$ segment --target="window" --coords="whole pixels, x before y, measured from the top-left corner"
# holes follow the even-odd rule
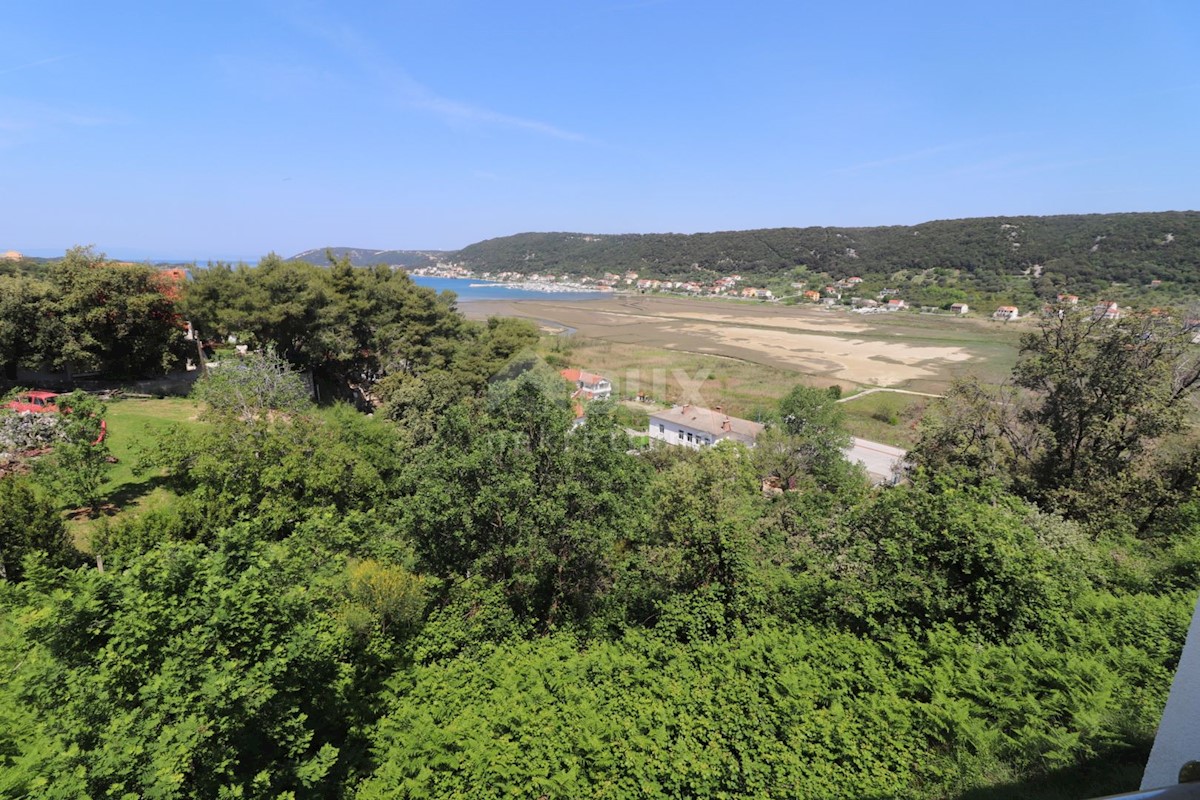
[[[687,439],[688,443],[693,441],[693,436],[691,432],[687,433]]]
[[[665,425],[660,423],[658,426],[659,431],[660,435],[665,433]]]
[[[682,441],[684,437],[684,433],[683,430],[679,430],[678,433],[678,438]]]

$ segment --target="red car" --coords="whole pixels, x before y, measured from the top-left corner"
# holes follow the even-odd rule
[[[57,393],[41,390],[35,390],[18,395],[17,399],[9,402],[2,407],[21,413],[25,412],[40,413],[57,413],[61,410],[56,403]],[[98,444],[106,438],[106,422],[102,419],[100,423],[100,428],[98,438],[92,444]],[[70,408],[64,410],[69,414]]]
[[[46,391],[32,391],[21,394],[3,407],[20,412],[51,413],[60,411],[55,401],[58,396],[57,393]]]

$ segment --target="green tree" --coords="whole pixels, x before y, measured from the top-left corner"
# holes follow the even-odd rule
[[[1074,515],[1095,512],[1098,497],[1111,492],[1128,493],[1129,481],[1155,441],[1179,428],[1185,413],[1187,400],[1200,386],[1200,357],[1190,346],[1190,337],[1175,319],[1150,314],[1129,316],[1113,324],[1084,313],[1064,312],[1022,338],[1021,357],[1014,371],[1015,384],[1033,392],[1035,400],[1025,409],[1023,421],[1039,434],[1039,447],[1031,454],[1029,493],[1035,498],[1044,499]]]
[[[850,438],[844,427],[844,415],[840,406],[829,392],[800,384],[794,387],[779,403],[778,422],[770,426],[756,445],[754,456],[761,473],[778,477],[785,486],[792,486],[801,476],[812,475],[819,485],[838,485],[846,479],[847,465],[842,451],[849,446]]]
[[[33,552],[43,552],[49,565],[65,565],[73,562],[77,555],[55,505],[28,480],[11,476],[0,478],[0,580],[18,581],[23,577],[22,558]]]
[[[894,488],[862,505],[815,546],[825,554],[824,568],[834,576],[829,600],[836,615],[856,629],[875,632],[915,631],[946,623],[997,641],[1048,623],[1048,618],[1078,587],[1078,575],[1060,562],[1070,560],[1070,550],[1057,554],[1042,545],[1029,521],[1033,510],[995,485],[964,486],[952,475],[931,476],[917,474],[913,485]]]
[[[294,366],[332,383],[345,398],[352,398],[361,405],[375,404],[375,385],[390,375],[418,375],[428,370],[444,368],[454,356],[460,341],[472,338],[472,328],[456,312],[453,294],[440,294],[414,283],[404,271],[382,266],[367,269],[352,267],[348,259],[332,259],[328,269],[300,261],[286,261],[270,253],[255,267],[215,266],[199,271],[185,298],[184,307],[204,336],[238,336],[240,342],[259,347],[269,347]]]
[[[645,471],[642,465],[626,453],[629,443],[602,405],[594,406],[585,424],[576,431],[565,385],[557,373],[543,367],[491,384],[484,400],[462,402],[448,410],[432,443],[414,453],[407,500],[403,506],[407,530],[427,568],[440,575],[465,577],[478,573],[502,587],[517,616],[547,627],[585,619],[611,587],[611,555],[616,540],[638,525]]]
[[[918,442],[909,452],[909,460],[933,471],[959,470],[963,480],[978,483],[992,478],[1011,484],[1016,477],[1014,470],[1033,444],[1018,418],[1022,397],[1010,387],[995,389],[984,386],[977,378],[962,378],[954,381],[945,395],[929,407],[921,422]]]
[[[101,371],[114,377],[134,377],[165,372],[179,357],[183,343],[182,323],[173,300],[164,292],[156,271],[150,267],[111,262],[91,248],[76,247],[68,251],[64,259],[53,264],[48,274],[55,291],[54,301],[45,309],[43,353],[54,366],[72,369]]]
[[[59,409],[57,430],[59,438],[48,455],[39,459],[36,465],[36,473],[46,484],[54,489],[56,496],[64,507],[83,507],[93,514],[98,511],[101,499],[100,489],[110,467],[110,452],[108,447],[104,416],[107,406],[86,392],[78,390],[56,398]]]
[[[5,378],[16,380],[18,366],[35,366],[46,357],[44,317],[50,309],[53,297],[53,289],[50,284],[38,279],[22,276],[1,276],[0,281],[0,368]]]
[[[1079,519],[1122,519],[1135,528],[1144,528],[1167,500],[1188,488],[1187,478],[1176,470],[1164,481],[1159,457],[1165,442],[1181,430],[1190,399],[1200,387],[1200,355],[1190,343],[1190,335],[1176,320],[1160,314],[1131,315],[1114,323],[1064,308],[1023,337],[1019,360],[1013,372],[1013,387],[992,391],[975,382],[957,383],[943,400],[932,407],[912,456],[916,462],[935,470],[959,469],[971,481],[992,475],[1010,483],[1017,492],[1049,509]],[[1187,457],[1174,456],[1175,463],[1187,463]]]
[[[366,418],[341,405],[326,412],[246,419],[235,417],[220,417],[202,428],[177,426],[157,436],[151,449],[143,455],[140,467],[166,469],[166,481],[181,497],[181,512],[190,522],[190,534],[209,536],[217,529],[240,520],[255,521],[260,530],[287,537],[295,526],[321,510],[345,514],[355,511],[369,512],[372,522],[392,515],[391,499],[404,459],[400,435],[383,420]],[[382,539],[385,530],[375,529]]]
[[[647,494],[653,501],[647,526],[630,530],[622,540],[623,560],[613,602],[622,605],[627,620],[657,626],[664,632],[684,640],[722,635],[732,625],[749,623],[762,609],[764,587],[760,570],[762,542],[757,538],[757,520],[762,504],[759,480],[748,450],[734,443],[722,443],[670,464],[653,477]]]
[[[309,407],[309,392],[300,376],[283,360],[269,350],[248,352],[244,357],[227,360],[209,368],[194,386],[192,396],[207,404],[209,414],[219,417],[232,417],[243,420],[254,420],[269,412],[297,413]]]
[[[345,557],[317,549],[308,538],[301,544],[263,542],[251,524],[218,535],[211,549],[199,543],[169,543],[125,564],[121,570],[74,572],[58,592],[31,596],[17,631],[30,657],[6,666],[5,709],[16,706],[32,729],[1,735],[0,772],[23,777],[26,794],[49,797],[152,796],[166,798],[277,797],[315,798],[336,796],[365,768],[365,732],[375,717],[371,695],[394,664],[379,626],[363,625],[345,609],[361,606],[380,621],[393,620],[390,638],[407,612],[393,607],[393,592],[373,593],[358,572],[347,573]],[[401,591],[401,597],[420,595],[419,586]]]

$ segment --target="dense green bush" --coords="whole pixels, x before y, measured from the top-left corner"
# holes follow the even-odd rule
[[[275,265],[257,278],[286,298],[288,275],[334,286],[402,293],[430,318],[398,329],[406,361],[377,382],[383,412],[371,418],[345,405],[320,410],[299,402],[242,404],[162,435],[146,458],[171,493],[159,508],[96,527],[92,568],[73,559],[54,505],[23,479],[0,478],[0,769],[0,797],[753,797],[984,798],[1021,794],[1050,774],[1071,792],[1117,752],[1122,763],[1144,762],[1200,586],[1196,453],[1185,436],[1154,446],[1176,417],[1162,414],[1138,448],[1154,458],[1125,467],[1094,502],[1142,489],[1140,524],[1106,528],[1107,505],[1077,515],[1088,481],[1072,481],[1071,503],[1029,490],[1003,461],[1022,441],[1005,436],[1003,408],[985,393],[957,392],[960,426],[947,414],[926,440],[928,457],[906,485],[873,489],[841,455],[844,433],[829,394],[801,387],[790,393],[754,451],[730,442],[695,452],[661,447],[633,453],[614,407],[598,403],[578,427],[561,377],[521,349],[529,328],[498,321],[464,332],[441,301],[385,275],[355,276],[340,267],[325,276]],[[350,306],[333,305],[330,327],[279,318],[271,336],[304,333],[296,357],[322,352]],[[1122,385],[1121,413],[1154,410],[1144,381]],[[1088,795],[1129,789],[1127,773],[1101,770]],[[359,352],[338,363],[353,373],[379,354]],[[1113,353],[1135,353],[1147,340],[1133,337]],[[246,279],[218,274],[208,290]],[[434,333],[460,330],[456,343]]]

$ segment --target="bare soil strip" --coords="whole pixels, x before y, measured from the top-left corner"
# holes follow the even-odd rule
[[[977,357],[967,345],[895,340],[903,335],[882,322],[859,320],[845,312],[805,306],[786,306],[667,298],[620,296],[596,301],[521,300],[464,303],[461,310],[470,317],[479,318],[496,315],[524,317],[556,323],[589,338],[689,352],[730,357],[839,381],[868,386],[892,387],[942,374],[950,367]]]

